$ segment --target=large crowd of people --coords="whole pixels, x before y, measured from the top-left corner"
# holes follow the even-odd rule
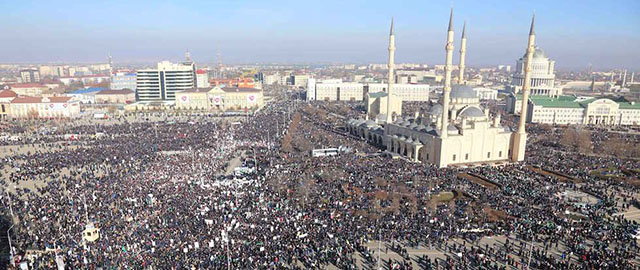
[[[71,269],[320,269],[331,266],[340,269],[374,269],[378,264],[387,269],[465,269],[595,269],[640,269],[638,242],[632,237],[639,224],[615,213],[629,211],[639,196],[637,182],[595,177],[591,172],[598,169],[623,169],[633,174],[627,178],[637,180],[640,164],[637,160],[562,151],[562,146],[536,139],[553,140],[555,131],[531,125],[526,162],[497,167],[453,168],[439,169],[431,165],[384,157],[379,149],[341,131],[345,118],[358,115],[358,107],[351,104],[304,103],[289,99],[277,99],[252,116],[232,121],[204,116],[156,122],[115,119],[108,125],[83,124],[61,125],[23,143],[30,151],[11,150],[3,153],[2,183],[7,192],[1,197],[3,214],[15,224],[10,231],[14,264],[26,263],[30,269],[50,269],[62,264]],[[308,149],[341,146],[352,150],[335,156],[310,157]],[[575,202],[560,194],[576,191],[595,198],[594,202]],[[24,135],[30,130],[9,124],[0,129],[3,133]],[[228,175],[234,160],[239,158],[241,166],[249,167],[248,173]],[[83,238],[83,232],[92,226],[100,230],[96,241]],[[65,138],[64,134],[79,134],[78,138]],[[35,122],[33,130],[43,130]],[[284,148],[283,140],[292,145]]]

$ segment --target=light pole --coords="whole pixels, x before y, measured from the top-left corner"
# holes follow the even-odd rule
[[[14,266],[15,266],[15,262],[13,256],[13,251],[11,239],[10,233],[11,229],[15,226],[14,225],[12,220],[12,225],[10,227],[7,231],[7,234],[10,251],[10,257],[11,265]]]

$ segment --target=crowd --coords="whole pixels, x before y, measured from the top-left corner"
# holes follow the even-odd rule
[[[27,262],[31,269],[49,269],[62,262],[70,269],[315,269],[332,265],[340,269],[376,268],[379,253],[375,242],[384,241],[384,253],[397,254],[381,262],[386,269],[413,269],[414,261],[423,269],[521,269],[527,265],[534,269],[638,269],[638,245],[632,234],[639,225],[613,213],[630,210],[630,200],[638,197],[638,187],[626,182],[604,181],[589,174],[591,170],[606,167],[640,168],[637,162],[611,157],[596,157],[551,150],[558,145],[529,143],[526,163],[501,167],[457,168],[444,169],[377,155],[379,149],[344,134],[338,127],[344,123],[344,115],[357,115],[357,107],[322,104],[307,105],[293,100],[273,101],[253,116],[231,123],[224,119],[202,118],[195,120],[157,122],[116,120],[110,125],[75,125],[54,131],[48,138],[64,134],[105,134],[67,143],[76,147],[53,151],[55,140],[31,142],[40,146],[36,152],[4,153],[3,186],[12,191],[2,195],[2,212],[16,223],[11,232],[15,263]],[[577,204],[556,195],[568,190],[582,191],[598,198],[596,204]],[[223,177],[232,158],[242,156],[243,164],[252,168],[252,173],[234,177]],[[346,146],[355,151],[334,156],[315,158],[309,156],[308,149]],[[80,236],[89,223],[100,229],[97,241],[86,241]],[[533,166],[581,180],[567,183],[552,175],[535,172]],[[431,250],[441,255],[412,255],[408,249]],[[280,143],[288,134],[294,148],[284,151]],[[533,126],[530,130],[531,139],[548,130]],[[464,173],[491,182],[471,181]],[[30,182],[44,183],[33,188],[25,187]],[[454,195],[449,200],[441,199],[445,193]],[[6,132],[21,132],[7,128]]]

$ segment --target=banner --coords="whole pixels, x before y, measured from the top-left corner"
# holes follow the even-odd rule
[[[220,96],[214,96],[211,98],[211,102],[215,105],[221,105],[222,103],[222,97]]]

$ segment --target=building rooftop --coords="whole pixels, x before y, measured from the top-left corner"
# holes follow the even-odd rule
[[[533,104],[538,105],[545,107],[566,108],[580,108],[582,107],[580,103],[575,101],[576,98],[572,96],[561,96],[557,98],[546,96],[530,96],[530,99]]]
[[[69,101],[73,97],[40,97],[25,96],[21,97],[17,97],[10,102],[12,103],[65,103]]]
[[[73,94],[79,94],[96,93],[105,89],[106,88],[96,87],[90,87],[92,88],[79,89],[72,92],[70,93]]]
[[[14,92],[10,90],[0,90],[0,98],[6,98],[17,97],[18,95]]]
[[[556,98],[552,97],[544,96],[531,96],[530,99],[533,104],[538,105],[545,107],[558,108],[585,108],[591,103],[597,100],[602,99],[608,99],[613,101],[619,104],[619,109],[640,109],[640,103],[629,102],[623,98],[601,97],[591,98],[581,101],[577,101],[577,98],[574,96],[560,96]],[[523,96],[519,95],[519,99],[521,100]]]
[[[226,92],[261,92],[262,90],[254,88],[246,88],[228,87],[223,87],[222,90]]]
[[[179,92],[181,93],[204,93],[208,92],[212,90],[212,88],[190,88],[192,89],[188,89],[181,91]]]
[[[133,94],[134,92],[134,91],[129,89],[115,90],[109,89],[105,89],[100,91],[95,95],[120,95]]]
[[[14,84],[11,84],[10,87],[13,88],[34,88],[38,87],[40,88],[44,87],[44,85],[36,83],[18,83]]]

